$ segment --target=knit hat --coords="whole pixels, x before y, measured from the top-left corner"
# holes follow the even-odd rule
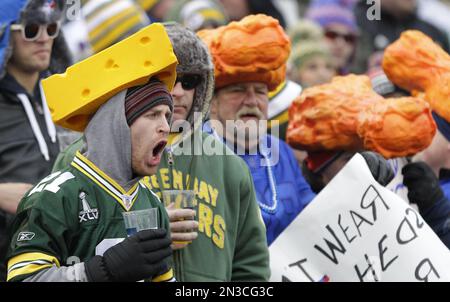
[[[246,82],[260,82],[265,83],[268,87],[269,91],[275,90],[285,79],[286,75],[286,63],[291,49],[289,38],[284,31],[277,20],[273,18],[262,14],[250,15],[237,22],[232,22],[225,26],[212,30],[203,30],[198,32],[199,37],[208,45],[211,55],[214,59],[215,71],[215,78],[216,89],[224,87],[232,84]]]
[[[214,90],[214,67],[206,45],[196,36],[194,32],[175,22],[164,23],[165,29],[173,46],[174,51],[178,61],[177,70],[177,74],[193,74],[201,76],[201,82],[195,89],[194,99],[191,111],[188,115],[187,119],[192,125],[194,122],[194,112],[201,112],[203,121],[208,117],[210,105]]]
[[[387,76],[383,71],[381,68],[377,69],[369,70],[368,75],[371,80],[371,83],[374,91],[382,96],[389,96],[390,94],[397,93],[401,93],[405,95],[410,95],[409,91],[404,90],[397,86],[392,83]]]
[[[333,61],[332,60],[331,54],[325,45],[320,41],[314,41],[310,40],[301,42],[301,44],[296,46],[292,52],[290,59],[290,65],[297,69],[301,68],[303,64],[313,57],[319,56],[323,57],[329,61]]]
[[[11,32],[10,27],[12,23],[19,23],[24,24],[29,23],[46,24],[62,20],[66,1],[62,0],[2,0],[0,4],[0,79],[4,77],[6,70],[6,66],[13,52],[11,41]],[[61,31],[54,41],[51,60],[49,68],[50,72],[55,73],[64,71],[71,62],[71,58]]]
[[[179,0],[169,12],[167,20],[175,21],[194,31],[210,27],[215,28],[224,25],[229,21],[222,6],[218,1],[214,0]]]
[[[107,0],[103,1],[93,0],[89,0],[82,6],[82,13],[84,17],[88,31],[88,38],[93,51],[96,53],[122,40],[146,26],[150,24],[150,20],[144,10],[132,0]]]
[[[141,115],[152,108],[156,106],[164,104],[170,107],[171,111],[173,110],[173,101],[170,93],[162,82],[158,80],[153,78],[147,83],[143,85],[133,87],[128,89],[125,98],[125,113],[127,122],[129,126]]]
[[[323,29],[333,24],[339,24],[347,27],[351,32],[356,34],[358,32],[358,28],[355,17],[353,11],[354,1],[342,0],[314,0],[310,5],[307,10],[305,15],[307,19],[314,21],[322,26]]]
[[[289,59],[289,64],[297,70],[301,68],[303,64],[313,57],[318,56],[324,57],[326,59],[331,62],[332,58],[330,51],[323,41],[323,31],[321,27],[312,21],[305,20],[298,23],[289,32],[290,37],[293,44],[293,50]]]
[[[310,20],[305,19],[297,23],[288,30],[288,34],[290,38],[292,46],[295,47],[302,41],[318,41],[323,39],[323,29],[316,23]]]
[[[158,5],[161,0],[136,0],[136,1],[144,10],[148,12],[150,11]]]

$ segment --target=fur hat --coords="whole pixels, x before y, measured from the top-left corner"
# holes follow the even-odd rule
[[[62,20],[65,9],[65,0],[2,0],[0,7],[0,79],[3,78],[6,72],[6,66],[13,52],[11,41],[11,34],[10,26],[14,23],[33,23],[44,24]],[[58,36],[54,41],[52,51],[52,57],[50,62],[49,71],[53,73],[63,72],[71,63],[70,54],[61,31]]]
[[[202,81],[196,88],[192,109],[188,116],[188,121],[192,124],[197,121],[193,120],[194,116],[193,115],[194,112],[202,112],[202,116],[203,120],[206,119],[209,113],[210,105],[214,90],[214,69],[211,58],[209,54],[206,46],[195,34],[195,33],[177,23],[172,22],[164,24],[167,33],[171,41],[175,53],[179,63],[177,67],[177,74],[194,74],[201,75]]]

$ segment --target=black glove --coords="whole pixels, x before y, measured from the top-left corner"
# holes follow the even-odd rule
[[[441,188],[437,177],[429,166],[423,162],[416,162],[412,163],[409,163],[403,167],[402,172],[404,178],[403,181],[404,185],[408,188],[408,198],[411,203],[416,203],[421,212],[429,208],[443,198],[444,198],[444,194]]]
[[[108,249],[103,256],[95,256],[85,263],[86,273],[89,281],[98,282],[106,282],[110,281],[117,282],[133,282],[152,277],[162,272],[167,266],[164,259],[171,255],[172,251],[170,247],[171,241],[165,229],[157,229],[153,230],[143,230],[127,238],[120,243]]]
[[[395,176],[393,171],[391,167],[387,161],[383,157],[377,153],[369,151],[359,152],[365,160],[373,176],[377,182],[383,186],[386,186]]]

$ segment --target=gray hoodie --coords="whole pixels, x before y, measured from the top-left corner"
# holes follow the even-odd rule
[[[131,138],[130,129],[126,121],[124,104],[125,100],[126,90],[123,90],[114,96],[102,106],[98,110],[89,123],[85,131],[85,144],[82,153],[101,170],[114,180],[126,190],[132,187],[140,178],[133,175],[131,164]],[[72,266],[53,267],[45,269],[34,275],[23,281],[60,282],[84,282],[88,281],[85,270],[84,263],[79,263]]]

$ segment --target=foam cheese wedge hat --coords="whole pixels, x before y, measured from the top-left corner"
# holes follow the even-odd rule
[[[102,104],[119,92],[130,87],[144,84],[152,77],[156,77],[166,85],[169,92],[173,88],[176,78],[177,59],[168,36],[162,24],[155,23],[142,29],[129,37],[94,55],[68,68],[64,74],[55,74],[42,81],[43,90],[54,122],[62,127],[77,131],[83,131],[91,118]]]

